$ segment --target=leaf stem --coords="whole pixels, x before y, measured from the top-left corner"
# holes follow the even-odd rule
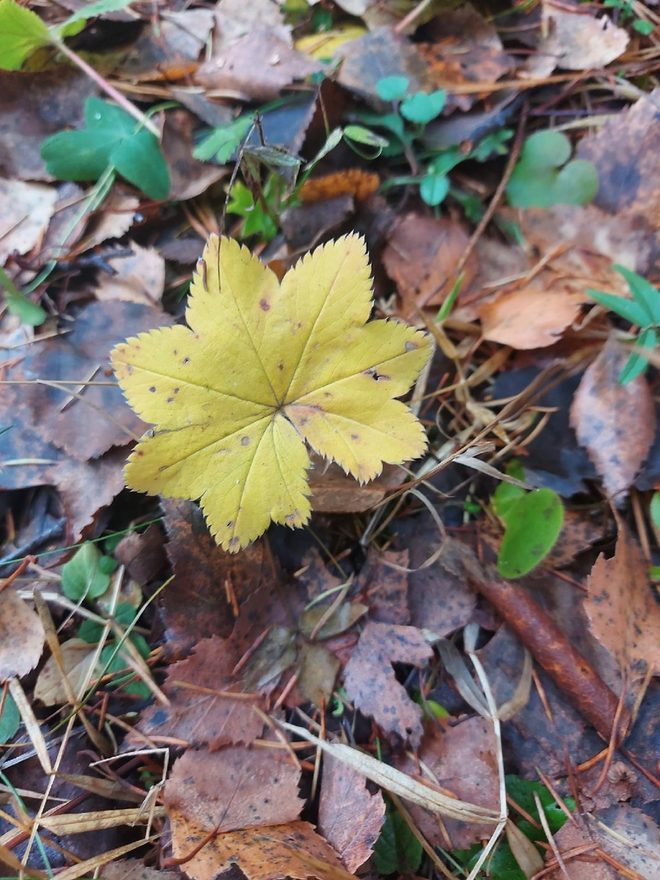
[[[154,123],[127,98],[106,80],[91,66],[61,40],[55,39],[54,44],[58,50],[77,66],[123,109],[134,118],[160,141],[160,132]]]

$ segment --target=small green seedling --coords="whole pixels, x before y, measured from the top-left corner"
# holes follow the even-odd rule
[[[170,180],[168,167],[156,137],[142,126],[129,114],[117,106],[96,97],[90,97],[85,101],[84,115],[85,127],[79,130],[59,132],[47,138],[42,144],[41,153],[50,174],[59,179],[77,181],[98,180],[110,167],[152,199],[165,199],[170,192]]]
[[[373,856],[374,867],[379,875],[390,875],[395,873],[405,875],[414,874],[420,866],[423,854],[422,846],[414,835],[398,810],[388,805],[386,816],[378,839],[374,847]]]
[[[632,381],[647,369],[649,362],[646,352],[654,349],[659,345],[660,317],[660,291],[642,276],[616,263],[613,268],[624,277],[630,289],[632,300],[604,292],[589,289],[587,293],[600,304],[639,328],[639,332],[631,354],[619,377],[620,384],[624,385]]]
[[[25,296],[15,285],[4,269],[0,266],[0,287],[4,287],[5,291],[5,299],[7,306],[9,312],[14,315],[24,324],[31,326],[39,326],[47,319],[47,314],[43,308],[39,305],[34,303]]]
[[[113,680],[113,685],[126,693],[134,696],[145,697],[149,696],[149,690],[143,681],[134,681],[132,672],[121,675],[126,669],[126,662],[120,653],[121,643],[115,637],[106,642],[101,652],[99,660],[99,667],[103,669],[103,675],[110,674],[117,676]],[[98,644],[103,635],[104,625],[91,620],[86,620],[80,625],[77,637],[92,645]],[[117,607],[113,616],[115,621],[123,628],[131,627],[135,622],[138,610],[128,603],[120,603]],[[131,631],[128,637],[142,658],[146,659],[150,653],[149,645],[142,635]]]
[[[117,566],[115,560],[110,557],[103,555],[95,544],[90,542],[85,542],[68,562],[63,565],[61,573],[62,590],[67,597],[75,602],[98,599],[106,592],[110,584],[110,576]]]
[[[502,481],[492,497],[492,508],[504,524],[505,530],[497,561],[497,567],[500,574],[507,579],[522,577],[537,567],[548,554],[558,539],[564,521],[564,509],[560,498],[554,491],[546,488],[527,491],[518,486]],[[513,461],[506,469],[507,474],[518,480],[524,480],[524,471],[519,461]]]
[[[275,218],[279,212],[280,201],[282,193],[281,183],[275,175],[270,175],[262,189],[262,197],[269,209],[268,211],[260,198],[255,198],[250,189],[240,180],[236,181],[231,188],[230,199],[227,205],[227,213],[237,215],[243,219],[238,234],[239,238],[246,239],[256,234],[265,241],[271,241],[277,233],[278,226]]]
[[[571,151],[570,141],[563,133],[555,131],[539,131],[529,136],[523,145],[520,157],[506,186],[509,203],[515,207],[524,208],[535,207],[546,208],[559,204],[585,205],[593,199],[598,189],[598,177],[594,165],[586,160],[576,159],[570,161]]]

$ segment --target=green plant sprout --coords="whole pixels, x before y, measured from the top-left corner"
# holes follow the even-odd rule
[[[380,189],[403,185],[416,184],[419,188],[420,197],[428,206],[437,207],[442,203],[450,192],[449,172],[459,164],[468,160],[485,161],[493,155],[503,155],[506,151],[506,143],[512,136],[511,130],[505,129],[487,136],[471,151],[465,152],[456,146],[440,151],[428,151],[423,144],[426,126],[441,114],[446,104],[446,92],[441,89],[428,93],[421,91],[411,93],[409,79],[404,76],[387,76],[377,81],[376,88],[379,99],[392,104],[392,111],[385,113],[360,113],[357,118],[366,125],[385,131],[389,139],[378,150],[383,156],[394,158],[405,157],[413,174],[395,177],[386,182]],[[372,137],[381,137],[372,131]],[[475,205],[465,206],[475,210]]]
[[[586,292],[603,307],[615,313],[639,329],[630,357],[622,369],[619,380],[622,385],[627,384],[646,371],[649,364],[647,353],[657,348],[659,343],[658,331],[660,330],[660,291],[642,276],[620,264],[614,264],[613,268],[625,279],[631,292],[632,300],[604,292],[590,289]]]
[[[524,142],[519,159],[505,188],[509,202],[513,207],[526,208],[533,207],[546,208],[559,204],[585,205],[593,199],[598,189],[598,176],[595,167],[591,162],[581,159],[570,160],[571,146],[569,139],[563,133],[556,131],[539,131],[529,136]]]
[[[560,498],[553,490],[545,488],[529,491],[508,482],[501,482],[491,498],[493,510],[504,524],[505,532],[497,559],[497,567],[500,574],[509,580],[524,576],[538,566],[549,553],[559,537],[564,519],[564,509]],[[520,481],[524,480],[524,469],[519,461],[515,460],[505,469],[508,475]]]

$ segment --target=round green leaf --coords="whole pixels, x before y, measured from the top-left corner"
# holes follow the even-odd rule
[[[513,503],[507,510],[505,535],[501,545],[497,563],[498,572],[505,578],[518,578],[533,570],[547,555],[556,542],[563,524],[564,512],[562,503],[558,495],[550,489],[539,489],[530,492]]]
[[[109,165],[109,157],[114,144],[107,131],[85,129],[73,131],[61,131],[44,140],[40,152],[49,173],[59,180],[80,181],[97,180]]]
[[[430,93],[418,92],[405,98],[400,107],[401,115],[409,121],[414,123],[425,124],[429,122],[438,116],[444,108],[446,101],[446,92],[443,90],[437,90]]]
[[[591,201],[596,195],[598,188],[598,176],[595,166],[587,160],[581,159],[575,159],[563,167],[558,174],[553,189],[554,204],[584,205]]]
[[[536,132],[527,138],[523,146],[521,153],[520,161],[524,163],[531,168],[543,169],[548,168],[558,168],[567,162],[571,154],[571,147],[569,139],[561,132],[548,130]]]
[[[381,100],[390,102],[398,100],[405,96],[409,85],[409,81],[407,77],[399,75],[394,75],[381,78],[376,84],[376,91],[378,96]]]
[[[420,194],[424,202],[431,206],[437,206],[444,200],[449,191],[450,184],[447,176],[439,174],[427,174],[422,180],[420,184]]]
[[[111,152],[110,160],[118,173],[152,199],[160,200],[164,199],[169,195],[170,187],[170,179],[168,167],[155,136],[145,129],[141,130],[119,143]]]

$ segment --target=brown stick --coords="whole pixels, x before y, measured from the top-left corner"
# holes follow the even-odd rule
[[[490,572],[480,573],[475,565],[468,565],[468,575],[473,587],[489,601],[563,693],[607,742],[613,737],[616,745],[623,741],[630,719],[628,711],[620,705],[620,699],[605,683],[584,657],[574,648],[551,617],[540,607],[526,589],[516,584],[502,580]]]

